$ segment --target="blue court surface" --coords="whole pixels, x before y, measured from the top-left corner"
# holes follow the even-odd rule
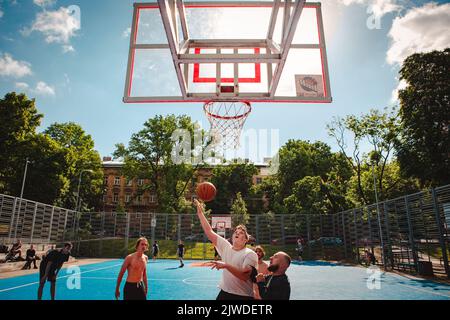
[[[450,300],[450,285],[424,280],[411,279],[397,274],[379,272],[356,266],[347,266],[324,262],[304,262],[292,264],[288,272],[291,284],[291,300],[314,300],[318,299],[333,300],[346,300],[350,299],[375,300],[385,299],[390,300]],[[217,286],[222,272],[203,268],[188,267],[192,261],[185,261],[185,268],[178,268],[178,261],[172,260],[159,260],[155,262],[150,261],[148,265],[149,291],[148,298],[152,300],[214,300],[219,290]],[[57,288],[56,299],[61,300],[114,300],[115,284],[122,260],[112,260],[106,262],[80,266],[72,270],[65,268],[61,270],[57,282]],[[36,300],[38,284],[38,273],[6,279],[0,279],[0,300]],[[44,299],[49,299],[49,292],[50,286],[48,282],[44,290]]]

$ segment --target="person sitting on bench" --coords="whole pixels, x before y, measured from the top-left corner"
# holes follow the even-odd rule
[[[29,269],[31,269],[31,263],[35,264],[34,265],[34,269],[37,269],[36,261],[37,259],[34,248],[35,247],[31,244],[29,249],[26,252],[26,262],[22,269],[24,270]]]

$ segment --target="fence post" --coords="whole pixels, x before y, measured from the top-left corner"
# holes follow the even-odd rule
[[[369,238],[371,249],[371,251],[373,255],[375,254],[374,249],[373,239],[372,234],[371,215],[371,214],[367,206],[365,208],[367,212],[368,222],[369,234]]]
[[[53,219],[54,215],[55,207],[52,207],[50,220],[49,224],[48,239],[48,243],[52,242],[51,241],[51,235],[52,231]]]
[[[126,222],[125,239],[125,256],[129,255],[128,254],[129,237],[130,221],[130,217],[131,219],[130,213],[127,212],[126,215]]]
[[[11,242],[11,239],[14,226],[14,221],[16,209],[17,203],[17,198],[14,198],[12,213],[11,218],[9,232],[8,239],[9,237],[8,241]]]
[[[387,207],[387,202],[384,202],[383,207],[384,210],[385,224],[387,239],[387,257],[389,261],[391,269],[393,269],[393,261],[392,246],[390,234],[389,212],[388,205]]]
[[[256,241],[258,245],[260,243],[259,238],[259,215],[256,215],[256,232],[255,237],[256,235]]]
[[[445,241],[443,235],[444,235],[444,231],[442,227],[442,223],[440,215],[439,210],[438,202],[435,189],[434,188],[432,189],[433,207],[434,211],[439,235],[439,240],[442,252],[442,256],[445,270],[446,273],[448,278],[450,278],[450,269],[448,261],[447,250]]]
[[[285,231],[284,218],[284,214],[282,214],[281,217],[280,225],[281,229],[281,234],[283,246],[286,244],[285,241]]]
[[[405,196],[405,203],[407,218],[408,230],[409,238],[414,264],[416,272],[418,269],[418,264],[416,251],[415,247],[413,231],[411,219],[411,215],[409,205],[409,196]]]
[[[101,215],[101,229],[100,233],[101,239],[99,242],[99,255],[101,258],[102,254],[103,244],[103,240],[105,237],[105,212],[102,212]]]
[[[17,238],[17,234],[18,224],[20,216],[22,204],[22,200],[24,199],[20,198],[18,211],[17,213],[15,227],[14,232],[14,236],[15,240]],[[26,209],[26,206],[25,207]]]
[[[117,212],[112,213],[114,214],[114,223],[113,236],[114,238],[116,237],[116,233],[117,217]]]
[[[341,213],[342,225],[343,238],[344,244],[344,256],[346,260],[347,258],[347,245],[346,236],[345,221],[344,212]]]
[[[31,231],[30,240],[30,244],[33,243],[33,237],[35,226],[36,215],[37,211],[38,203],[35,203],[35,207],[34,209],[32,222]]]
[[[308,251],[310,259],[313,260],[313,258],[311,254],[311,247],[310,243],[311,239],[310,230],[310,218],[308,214],[306,217],[307,234],[308,244]]]
[[[359,245],[358,237],[357,220],[356,213],[356,209],[353,209],[354,226],[355,232],[354,231],[355,237],[355,242],[357,263],[359,264],[360,262]]]
[[[65,216],[64,224],[63,229],[63,242],[65,239],[65,233],[68,217],[68,210],[65,210],[66,213]]]

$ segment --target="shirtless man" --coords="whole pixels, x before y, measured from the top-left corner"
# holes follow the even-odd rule
[[[149,245],[146,238],[142,237],[136,242],[136,252],[127,256],[122,266],[118,276],[115,295],[117,300],[120,298],[120,285],[125,271],[128,271],[126,282],[124,286],[124,300],[146,300],[148,290],[147,271],[146,272],[148,257],[144,254],[148,249]]]
[[[256,246],[255,251],[258,257],[258,269],[257,267],[258,274],[259,274],[267,275],[271,273],[268,270],[269,265],[263,260],[265,253],[264,249],[260,246],[258,246],[260,245]],[[256,283],[253,285],[254,289],[254,297],[257,301],[262,299],[259,293],[258,285]]]
[[[232,237],[232,244],[222,237],[213,231],[211,226],[205,216],[203,210],[203,205],[196,199],[193,201],[197,208],[197,215],[201,223],[201,225],[206,235],[216,248],[223,261],[215,261],[211,262],[213,269],[223,270],[222,277],[219,287],[221,290],[216,299],[219,300],[253,300],[254,297],[252,279],[251,281],[252,268],[257,269],[257,256],[254,251],[246,247],[249,237],[245,226],[241,225],[236,227]]]

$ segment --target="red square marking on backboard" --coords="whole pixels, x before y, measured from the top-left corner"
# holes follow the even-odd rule
[[[216,78],[208,77],[200,77],[200,64],[196,63],[198,64],[194,64],[194,68],[193,81],[195,83],[216,83]],[[238,83],[261,83],[261,63],[255,63],[255,78],[238,78]],[[234,78],[221,78],[221,83],[234,83]],[[201,48],[195,48],[195,54],[201,54]],[[255,54],[260,54],[260,48],[254,48]]]

